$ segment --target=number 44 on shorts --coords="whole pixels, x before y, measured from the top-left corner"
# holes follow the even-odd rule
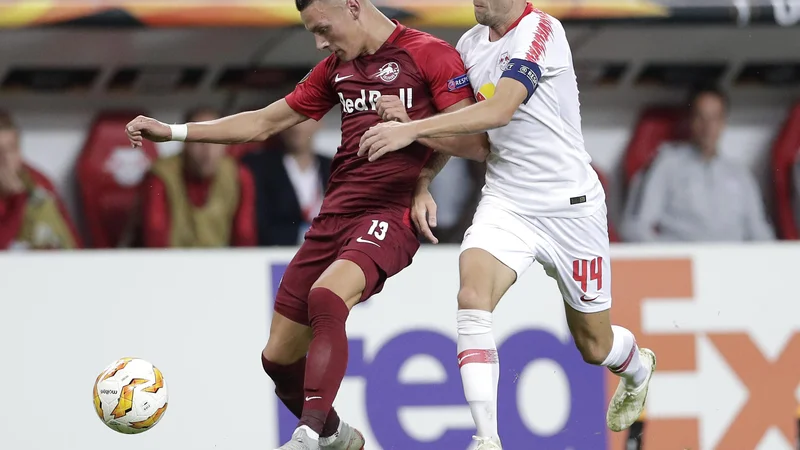
[[[587,292],[589,280],[596,282],[596,291],[601,291],[603,278],[602,273],[603,257],[598,257],[591,260],[573,260],[573,279],[580,284],[582,292]]]

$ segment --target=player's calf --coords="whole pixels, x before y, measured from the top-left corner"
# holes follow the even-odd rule
[[[567,306],[567,321],[576,343],[584,358],[589,363],[606,367],[621,378],[619,385],[611,401],[607,414],[607,425],[613,431],[621,431],[631,426],[643,412],[650,380],[655,367],[655,355],[649,349],[639,349],[632,333],[623,327],[610,325],[610,315],[608,310],[591,313],[582,313]]]
[[[262,352],[261,359],[263,369],[274,382],[276,395],[292,414],[300,419],[304,404],[304,385],[306,358],[304,357],[296,362],[288,365],[278,364],[267,359]],[[325,437],[332,437],[337,436],[342,427],[342,423],[336,411],[332,408],[328,414],[320,436]]]
[[[472,309],[460,309],[457,314],[458,338],[458,362],[466,400],[469,404],[476,425],[478,437],[493,438],[497,437],[497,390],[499,378],[499,360],[495,341],[492,330],[492,313],[487,311]]]

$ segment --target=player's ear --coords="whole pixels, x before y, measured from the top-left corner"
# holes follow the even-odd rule
[[[355,21],[360,17],[361,7],[360,0],[346,0],[346,6],[350,14]]]

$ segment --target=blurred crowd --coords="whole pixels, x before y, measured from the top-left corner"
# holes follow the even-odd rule
[[[322,124],[311,120],[291,128],[274,140],[238,153],[218,144],[185,143],[180,153],[167,157],[153,157],[135,186],[122,186],[118,197],[105,195],[99,207],[84,199],[83,210],[115,211],[117,220],[80,219],[86,232],[81,234],[50,180],[25,162],[20,151],[21,132],[10,114],[0,112],[0,249],[70,249],[92,247],[137,247],[160,248],[290,246],[298,245],[313,218],[318,214],[331,168],[331,159],[315,153],[312,143]],[[719,144],[730,108],[725,94],[712,88],[697,90],[691,97],[684,115],[689,129],[686,140],[663,143],[653,159],[637,172],[627,188],[619,224],[612,224],[622,242],[768,241],[777,236],[764,206],[764,195],[750,170],[720,155]],[[438,226],[435,232],[443,243],[459,243],[477,205],[483,183],[483,164],[453,157],[434,182],[431,189],[438,204]],[[207,107],[188,112],[186,122],[219,119],[220,112]],[[800,217],[800,160],[793,175],[796,211]],[[116,189],[112,184],[89,193],[90,198]]]

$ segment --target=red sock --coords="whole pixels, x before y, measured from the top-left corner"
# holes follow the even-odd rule
[[[277,364],[266,359],[263,355],[261,356],[263,369],[270,377],[276,385],[275,393],[287,408],[291,412],[299,419],[301,417],[304,403],[304,382],[306,359],[305,357],[294,363],[286,366]],[[327,417],[320,437],[327,437],[331,436],[337,432],[339,427],[340,419],[336,411],[332,408]]]
[[[308,297],[309,315],[313,333],[306,364],[305,381],[305,402],[299,425],[305,425],[321,435],[325,423],[346,372],[348,356],[348,345],[345,324],[349,311],[344,301],[330,290],[323,288],[316,288],[311,290]]]

